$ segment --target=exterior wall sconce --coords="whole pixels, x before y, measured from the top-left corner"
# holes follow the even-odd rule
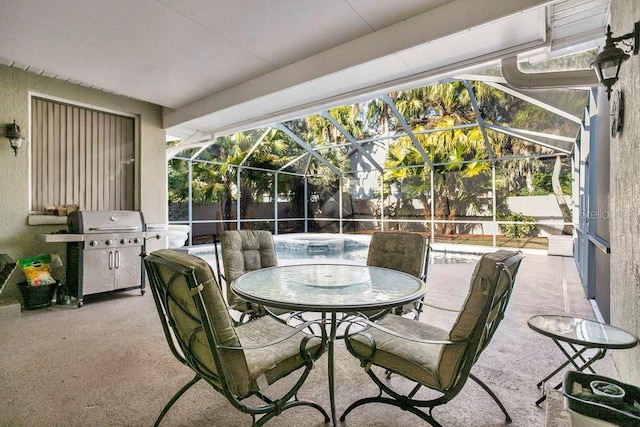
[[[13,124],[6,124],[6,138],[9,140],[11,147],[14,151],[14,155],[17,156],[17,150],[19,149],[24,138],[20,132],[20,127],[16,123],[14,118]]]
[[[637,55],[640,47],[640,22],[636,22],[633,31],[620,37],[612,37],[611,27],[607,25],[606,41],[602,51],[596,57],[590,65],[595,71],[599,82],[606,87],[607,95],[609,100],[612,90],[612,86],[618,81],[621,64],[631,56],[627,53],[633,52],[633,55]],[[624,50],[618,47],[618,43],[623,46]]]

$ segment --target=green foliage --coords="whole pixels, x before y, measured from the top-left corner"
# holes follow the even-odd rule
[[[532,179],[533,189],[531,191],[526,188],[521,189],[518,195],[529,196],[533,196],[553,194],[552,176],[552,172],[539,172],[534,174]],[[560,175],[560,183],[563,194],[568,195],[572,194],[572,181],[571,176],[568,172],[564,174]]]
[[[369,144],[386,144],[388,151],[383,167],[383,187],[378,186],[372,191],[386,200],[393,190],[399,210],[419,200],[426,218],[434,212],[436,219],[452,222],[437,225],[436,233],[455,232],[454,220],[464,216],[491,211],[487,201],[491,196],[491,162],[498,168],[495,196],[499,202],[516,193],[533,195],[553,193],[551,179],[553,167],[544,157],[554,150],[491,128],[480,129],[479,120],[500,127],[511,127],[549,133],[575,134],[574,124],[559,116],[484,83],[456,81],[400,91],[366,102],[333,108],[324,113],[287,121],[278,128],[258,129],[220,137],[201,154],[196,147],[186,154],[197,155],[198,159],[191,162],[192,185],[189,189],[189,160],[171,159],[169,165],[169,202],[186,203],[191,190],[193,202],[220,203],[225,219],[229,219],[234,201],[240,198],[241,216],[253,202],[273,197],[275,190],[275,170],[305,175],[277,174],[278,197],[289,201],[292,217],[304,216],[306,200],[314,196],[318,205],[350,187],[347,176],[340,181],[334,171],[352,172],[354,168],[350,135],[359,141],[370,139],[375,142],[362,143],[361,147],[368,151]],[[506,226],[505,234],[526,235],[535,232],[535,225]],[[571,195],[571,172],[564,173],[559,169],[562,191]],[[413,131],[412,137],[406,135],[406,125],[392,112],[392,103]],[[381,142],[380,136],[395,134],[399,136]],[[512,221],[518,214],[509,213],[503,219]],[[566,172],[570,156],[564,156],[563,167]],[[567,102],[583,105],[567,96]],[[305,150],[306,145],[314,149],[312,153]]]
[[[552,180],[552,173],[539,172],[535,174],[534,173],[532,181],[535,189],[544,193],[545,194],[553,193]]]
[[[522,213],[511,213],[503,215],[498,215],[497,219],[500,221],[506,221],[517,222],[513,224],[499,224],[499,229],[502,234],[508,237],[515,238],[527,237],[535,235],[537,231],[537,226],[534,224],[526,224],[521,222],[535,222],[535,218],[530,216],[523,215]]]
[[[253,229],[256,230],[264,230],[269,231],[273,233],[274,231],[274,224],[270,222],[264,221],[258,221],[253,223]]]
[[[168,165],[168,201],[171,203],[185,202],[188,197],[188,179],[187,162],[174,158],[169,160]]]
[[[477,196],[487,192],[489,185],[488,173],[492,164],[488,162],[484,136],[477,126],[463,126],[475,121],[475,114],[470,105],[470,97],[466,86],[459,82],[397,92],[391,95],[398,109],[405,117],[416,134],[415,140],[420,144],[421,150],[416,147],[413,140],[408,137],[402,137],[390,144],[384,166],[385,193],[390,194],[391,184],[402,190],[397,194],[399,207],[410,204],[412,200],[421,200],[425,215],[430,215],[431,204],[435,204],[436,219],[452,220],[471,211],[483,211],[482,203]],[[435,233],[446,234],[453,232],[454,224],[437,224]],[[428,162],[433,163],[433,182],[431,182],[431,170],[427,165],[423,153],[428,157]],[[433,188],[435,200],[431,200],[431,184]]]
[[[336,180],[336,176],[327,165],[314,158],[283,129],[272,128],[246,131],[220,137],[193,160],[174,158],[168,161],[168,201],[173,204],[187,202],[191,191],[191,202],[221,203],[224,219],[231,219],[233,202],[240,197],[240,214],[243,218],[252,202],[274,197],[275,171],[293,172],[310,175],[321,185],[329,187]],[[331,145],[337,142],[346,142],[345,137],[323,116],[310,116],[303,119],[288,121],[286,126],[305,143],[313,147]],[[299,216],[303,214],[305,197],[303,178],[285,173],[278,176],[278,193],[289,198],[292,205],[292,212]],[[361,136],[360,123],[355,112],[347,107],[332,109],[330,114],[346,129],[357,136]],[[330,148],[322,152],[322,157],[339,170],[350,170],[350,162],[341,148]],[[191,185],[189,181],[189,164],[191,168]],[[347,186],[348,180],[343,180]]]
[[[533,183],[535,187],[543,190],[549,193],[553,193],[552,179],[552,172],[539,172],[533,176]],[[572,181],[570,173],[560,174],[559,178],[561,187],[564,194],[571,194],[572,190]]]

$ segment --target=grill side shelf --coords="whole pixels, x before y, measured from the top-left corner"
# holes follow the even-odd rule
[[[38,234],[35,236],[36,240],[49,243],[61,243],[80,242],[84,241],[84,235],[80,234],[61,233],[59,234]]]

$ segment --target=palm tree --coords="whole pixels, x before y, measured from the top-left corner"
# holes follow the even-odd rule
[[[489,168],[490,163],[478,161],[487,158],[483,135],[477,127],[455,128],[456,125],[469,124],[475,121],[473,111],[469,108],[470,100],[469,94],[462,83],[451,83],[398,92],[392,96],[397,107],[410,124],[420,146],[427,153],[430,164],[434,164],[434,196],[435,200],[431,201],[430,175],[431,171],[409,137],[402,137],[390,145],[387,159],[385,163],[385,182],[402,185],[404,200],[398,200],[398,209],[416,198],[421,200],[426,218],[430,217],[432,201],[434,204],[435,218],[439,220],[454,220],[459,213],[466,213],[471,206],[480,207],[475,195],[481,192],[476,188],[468,188],[471,183],[484,182],[478,179],[468,180],[484,175]],[[438,234],[448,234],[454,231],[453,223],[446,223],[435,227]],[[443,129],[442,131],[430,132],[434,129]]]

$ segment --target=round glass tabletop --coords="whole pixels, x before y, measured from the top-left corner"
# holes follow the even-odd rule
[[[425,283],[413,276],[394,270],[367,266],[340,264],[308,264],[266,268],[253,271],[242,275],[232,283],[232,290],[241,297],[263,305],[294,310],[313,311],[337,311],[375,309],[385,309],[405,304],[419,299],[426,291]]]
[[[635,336],[619,328],[606,324],[591,320],[559,315],[540,315],[531,317],[528,322],[529,327],[537,332],[557,340],[576,344],[587,347],[610,349],[621,349],[634,347],[638,341]]]

